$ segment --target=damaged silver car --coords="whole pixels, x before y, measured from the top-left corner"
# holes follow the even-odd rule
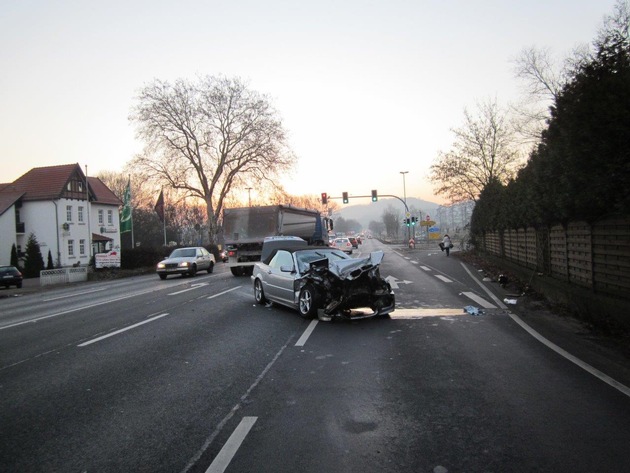
[[[266,239],[263,245],[262,260],[255,264],[252,277],[255,300],[260,304],[273,302],[297,309],[300,315],[305,318],[319,317],[325,319],[336,317],[355,319],[390,314],[395,308],[395,297],[390,285],[379,273],[379,265],[383,258],[383,251],[372,252],[368,257],[352,258],[337,248],[307,246],[305,241],[299,238],[278,237]]]

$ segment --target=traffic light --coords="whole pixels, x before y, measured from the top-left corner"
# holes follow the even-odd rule
[[[346,204],[349,202],[348,193],[349,192],[343,192],[342,195],[343,203]]]
[[[327,193],[323,192],[322,194],[321,192],[321,200],[323,205],[326,205],[328,200]]]
[[[406,218],[406,226],[409,227],[410,225],[410,219],[408,218]]]
[[[417,219],[414,215],[413,217],[412,215],[411,220],[412,225],[414,225],[415,226]]]
[[[378,199],[378,197],[377,190],[372,190],[371,193],[371,198],[372,202],[376,202]]]

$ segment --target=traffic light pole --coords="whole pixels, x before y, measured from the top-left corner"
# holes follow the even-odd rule
[[[401,201],[405,207],[407,213],[409,213],[409,210],[405,201],[401,198],[395,195],[383,194],[379,194],[378,197],[390,197],[395,198]],[[348,199],[361,198],[372,198],[372,195],[362,195],[358,196],[348,196]],[[332,199],[337,200],[343,200],[343,196],[335,197],[331,196],[327,196],[328,201]]]

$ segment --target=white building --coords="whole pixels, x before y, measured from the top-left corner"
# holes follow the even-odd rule
[[[99,178],[85,176],[79,164],[34,168],[13,182],[0,184],[0,265],[10,265],[11,248],[14,243],[20,257],[24,255],[29,235],[34,234],[38,241],[45,265],[50,251],[55,267],[65,267],[75,265],[87,265],[94,254],[120,248],[119,215],[118,209],[122,202]]]

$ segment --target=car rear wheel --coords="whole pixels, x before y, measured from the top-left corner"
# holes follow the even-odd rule
[[[300,293],[299,299],[298,310],[301,316],[308,319],[314,318],[317,314],[317,310],[319,305],[319,296],[313,285],[307,284]]]
[[[214,267],[214,263],[212,262],[211,261],[207,270],[207,273],[210,274],[213,272]]]
[[[258,304],[264,304],[268,301],[265,296],[261,280],[260,279],[256,279],[254,285],[254,293],[255,299]]]

